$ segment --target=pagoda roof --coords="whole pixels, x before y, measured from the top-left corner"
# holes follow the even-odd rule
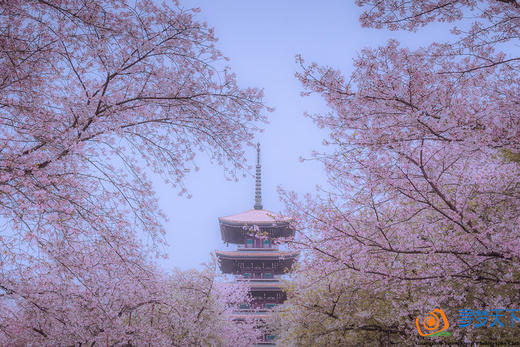
[[[263,209],[252,209],[247,211],[233,215],[218,218],[220,222],[228,224],[245,225],[273,225],[281,223],[289,223],[291,219],[280,215],[270,211]]]
[[[282,283],[279,281],[273,281],[265,282],[255,281],[251,280],[248,284],[249,284],[250,291],[260,291],[258,290],[264,291],[268,291],[266,290],[273,291],[283,291],[282,287]]]
[[[275,262],[276,266],[270,270],[275,274],[282,274],[292,267],[292,266],[300,252],[264,251],[265,252],[258,251],[248,252],[238,250],[240,251],[216,251],[216,254],[219,260],[219,267],[223,273],[235,273],[239,262]]]

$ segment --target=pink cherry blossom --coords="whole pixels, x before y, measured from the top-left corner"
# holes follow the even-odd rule
[[[164,214],[160,210],[147,171],[160,175],[171,182],[172,188],[184,194],[183,178],[193,168],[195,153],[206,151],[232,177],[245,166],[244,145],[250,145],[260,123],[265,121],[261,90],[238,88],[234,74],[226,67],[221,53],[215,49],[213,30],[195,19],[194,10],[184,9],[175,2],[170,5],[150,1],[96,0],[16,1],[0,1],[0,207],[3,225],[0,236],[0,345],[169,345],[247,345],[256,338],[253,323],[244,322],[245,328],[232,323],[229,313],[234,303],[246,300],[246,291],[216,285],[212,271],[162,274],[153,266],[152,257],[162,255]]]
[[[302,232],[292,245],[308,256],[302,261],[293,284],[289,285],[291,309],[284,316],[284,341],[304,345],[328,345],[389,343],[416,344],[418,336],[413,321],[418,316],[441,306],[455,326],[461,308],[481,309],[518,308],[520,283],[520,197],[519,192],[520,154],[520,57],[511,49],[502,52],[502,43],[514,44],[520,37],[520,5],[515,1],[368,1],[358,1],[365,11],[361,18],[362,25],[379,28],[414,30],[434,21],[459,22],[467,31],[454,30],[454,40],[412,50],[393,40],[381,47],[363,50],[355,61],[353,74],[347,79],[336,69],[298,59],[301,68],[297,75],[305,89],[304,94],[320,94],[333,112],[311,116],[317,125],[329,130],[328,151],[314,155],[324,166],[330,181],[317,194],[299,198],[293,193],[282,191],[288,209]],[[511,331],[466,328],[452,330],[454,341],[474,341],[512,338]],[[468,22],[464,14],[472,11],[476,15]]]

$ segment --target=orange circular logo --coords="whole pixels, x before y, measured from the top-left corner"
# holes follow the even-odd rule
[[[427,314],[427,315],[421,322],[422,328],[419,323],[420,317],[416,317],[416,325],[418,333],[422,336],[429,336],[443,331],[449,328],[449,324],[445,314],[442,309],[437,308]]]

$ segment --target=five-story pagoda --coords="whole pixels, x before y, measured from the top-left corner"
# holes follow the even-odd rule
[[[244,318],[246,315],[255,314],[255,318],[264,319],[275,306],[284,302],[287,297],[281,288],[280,275],[287,273],[298,256],[298,252],[283,251],[275,246],[277,238],[294,237],[294,230],[290,225],[290,219],[282,217],[270,211],[263,209],[261,195],[261,179],[260,148],[258,144],[257,154],[255,204],[253,209],[237,214],[225,217],[220,217],[219,221],[222,238],[224,242],[239,245],[235,251],[216,251],[221,271],[226,274],[234,274],[237,281],[248,280],[252,300],[251,304],[244,304],[237,308],[236,319]],[[263,339],[262,344],[271,344],[275,337],[271,334],[266,334]]]

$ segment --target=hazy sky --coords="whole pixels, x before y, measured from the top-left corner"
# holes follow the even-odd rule
[[[338,68],[347,76],[352,70],[352,60],[362,48],[383,45],[389,38],[396,38],[406,46],[413,47],[424,45],[446,33],[446,27],[441,24],[431,26],[419,33],[391,32],[361,28],[358,19],[361,11],[352,1],[344,0],[305,1],[279,0],[247,1],[243,0],[180,0],[185,8],[198,7],[202,8],[197,18],[215,28],[216,35],[219,39],[217,46],[230,60],[229,65],[237,75],[239,84],[244,87],[258,87],[264,89],[266,105],[276,108],[274,112],[269,114],[269,123],[259,138],[262,148],[263,186],[263,207],[276,212],[284,210],[276,192],[277,185],[301,194],[315,191],[316,184],[322,184],[326,179],[321,164],[314,162],[299,163],[299,157],[309,157],[312,149],[319,149],[326,134],[303,115],[305,111],[312,113],[328,111],[323,101],[318,97],[300,98],[301,86],[294,76],[298,68],[295,62],[295,55],[300,53],[307,62],[313,61]],[[158,180],[154,184],[159,196],[161,207],[170,219],[166,226],[169,258],[160,264],[165,270],[178,266],[183,269],[200,268],[200,264],[210,260],[210,251],[226,248],[221,241],[217,218],[251,209],[254,203],[254,179],[252,175],[235,182],[226,181],[222,168],[211,164],[203,153],[195,159],[201,170],[188,176],[186,183],[192,198],[179,197],[175,191]],[[254,166],[256,153],[252,148],[249,153],[250,163]]]

